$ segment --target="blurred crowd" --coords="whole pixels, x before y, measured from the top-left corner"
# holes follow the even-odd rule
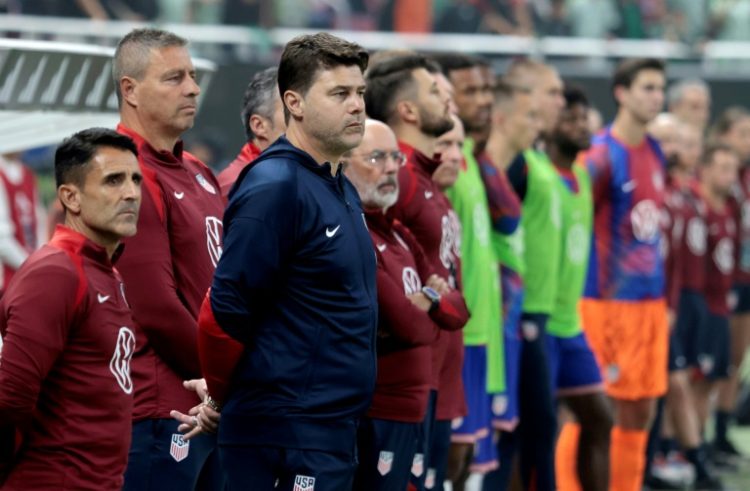
[[[126,20],[277,27],[304,27],[326,29],[378,30],[404,32],[492,33],[527,36],[570,36],[590,38],[662,39],[698,45],[707,40],[750,41],[750,0],[275,0],[72,0],[65,2],[49,0],[0,0],[0,12]]]

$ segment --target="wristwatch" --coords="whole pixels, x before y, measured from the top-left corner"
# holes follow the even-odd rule
[[[431,305],[429,311],[427,312],[431,313],[439,308],[441,296],[436,290],[428,286],[423,286],[421,292],[431,301]]]
[[[217,412],[218,412],[222,411],[220,405],[209,395],[207,393],[204,402],[205,405]]]

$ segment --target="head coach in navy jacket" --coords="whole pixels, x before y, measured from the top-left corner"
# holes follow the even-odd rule
[[[230,489],[329,491],[350,489],[356,463],[356,430],[359,419],[371,403],[376,373],[375,337],[377,321],[376,258],[356,191],[340,170],[341,154],[359,145],[365,128],[364,77],[369,55],[360,46],[324,33],[297,37],[286,45],[277,74],[288,131],[243,171],[231,191],[224,219],[224,250],[199,320],[199,353],[210,396],[208,403],[222,412],[217,438]]]

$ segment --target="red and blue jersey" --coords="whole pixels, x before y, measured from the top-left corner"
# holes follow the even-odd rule
[[[629,146],[617,139],[608,128],[595,137],[585,158],[592,180],[594,199],[594,222],[590,260],[584,296],[588,298],[633,301],[663,298],[665,285],[664,259],[660,249],[662,238],[660,223],[664,208],[665,170],[664,158],[657,142],[648,136],[637,146]]]

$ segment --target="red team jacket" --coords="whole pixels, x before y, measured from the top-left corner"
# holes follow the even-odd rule
[[[714,210],[709,207],[707,217],[708,243],[708,256],[706,276],[706,299],[709,312],[721,316],[729,316],[734,307],[733,302],[730,298],[734,280],[735,262],[735,250],[737,227],[733,208],[727,204],[723,210]]]
[[[465,324],[468,318],[468,311],[460,292],[454,291],[441,299],[440,308],[430,314],[419,310],[406,296],[420,291],[424,283],[434,271],[416,240],[404,226],[388,217],[380,211],[366,212],[367,223],[377,256],[378,322],[378,369],[375,393],[368,417],[414,423],[423,421],[426,411],[432,373],[432,345],[436,340],[440,329],[458,330]]]
[[[133,139],[138,147],[140,168],[143,174],[142,198],[137,235],[125,241],[125,250],[118,267],[127,286],[137,330],[137,345],[132,365],[135,394],[133,421],[169,417],[169,410],[176,409],[183,412],[196,404],[196,395],[182,388],[182,380],[201,377],[197,351],[197,318],[201,303],[211,283],[213,273],[222,251],[222,222],[224,203],[217,181],[209,169],[189,153],[183,151],[180,141],[172,152],[157,151],[139,135],[120,124],[117,131]]]
[[[444,278],[455,288],[460,287],[460,223],[449,201],[432,179],[432,175],[440,164],[439,160],[428,157],[407,144],[400,141],[399,147],[407,156],[407,165],[399,171],[399,200],[388,212],[389,216],[397,219],[406,226],[418,241],[424,252],[426,259],[435,273]],[[433,346],[431,388],[438,390],[436,416],[437,420],[450,420],[467,415],[461,372],[463,363],[463,334],[459,331],[449,331],[441,330]]]
[[[677,310],[681,291],[686,290],[703,295],[706,291],[707,217],[707,206],[700,194],[698,181],[692,180],[684,184],[670,180],[665,197],[665,205],[667,221],[664,228],[668,246],[665,264],[667,292],[666,296],[669,308]]]
[[[241,172],[247,164],[255,160],[262,151],[250,141],[244,145],[236,158],[218,175],[217,179],[221,189],[222,196],[226,199],[231,189]]]
[[[3,490],[100,490],[121,488],[131,439],[131,418],[134,385],[130,375],[130,360],[136,344],[133,322],[121,279],[105,250],[71,229],[59,225],[50,243],[31,255],[17,273],[0,302],[0,331],[4,338],[0,368],[0,428],[14,425],[22,436],[22,444]]]

